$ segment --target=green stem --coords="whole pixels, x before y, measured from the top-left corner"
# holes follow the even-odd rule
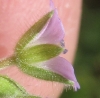
[[[10,57],[5,59],[1,59],[0,62],[0,69],[11,65],[15,64],[15,57],[13,56]]]

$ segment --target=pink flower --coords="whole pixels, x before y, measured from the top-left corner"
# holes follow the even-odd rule
[[[34,76],[38,78],[41,78],[45,80],[51,80],[44,76],[42,77],[43,76],[38,76],[37,71],[39,74],[39,71],[42,72],[43,74],[44,70],[48,72],[49,73],[48,71],[55,73],[61,76],[67,80],[72,81],[73,83],[73,85],[70,85],[70,83],[67,85],[66,83],[65,85],[69,86],[73,86],[74,90],[77,91],[80,87],[79,83],[78,83],[76,78],[74,72],[73,66],[65,59],[59,56],[60,53],[64,51],[65,52],[67,51],[64,49],[64,45],[63,40],[65,33],[63,26],[58,16],[57,10],[55,9],[53,4],[51,0],[51,7],[53,11],[53,13],[48,21],[41,31],[37,34],[36,35],[33,40],[29,43],[28,47],[33,47],[33,48],[29,50],[28,48],[28,50],[21,53],[22,60],[18,60],[18,56],[17,59],[17,63],[18,61],[20,66],[24,65],[26,65],[22,67],[22,69],[24,72],[29,74],[30,75]],[[44,48],[41,48],[41,47],[45,47],[46,43],[49,47],[49,45],[55,45],[63,49],[56,55],[52,56],[51,56],[48,58],[48,55],[50,55],[55,52],[54,51],[49,49],[48,46],[46,52],[51,51],[50,54],[45,54],[47,53],[42,54],[40,53],[44,51]],[[38,48],[34,50],[34,47],[39,45],[45,45],[43,46],[39,46],[40,48]],[[46,55],[47,59],[42,59],[42,57],[44,58]],[[31,57],[30,55],[33,53],[33,54]],[[29,64],[33,66],[28,66]],[[28,51],[32,51],[33,52],[28,52]],[[36,72],[34,73],[34,70]],[[39,56],[42,55],[41,57]],[[36,69],[33,68],[35,67]],[[42,71],[40,70],[43,69]],[[33,75],[35,74],[36,74],[37,75]],[[39,75],[41,75],[40,73]],[[52,80],[54,79],[50,79]],[[27,56],[28,55],[30,56]],[[39,67],[39,70],[38,69]],[[45,76],[45,73],[44,74]]]

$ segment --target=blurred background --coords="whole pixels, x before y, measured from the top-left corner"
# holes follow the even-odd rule
[[[76,75],[81,87],[81,89],[76,92],[75,92],[72,90],[64,91],[60,98],[100,98],[100,0],[83,0],[83,7],[81,23],[80,34],[78,47],[75,59],[74,66]]]

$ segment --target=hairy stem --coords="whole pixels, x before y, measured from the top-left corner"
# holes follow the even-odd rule
[[[0,69],[11,65],[15,64],[15,57],[13,56],[10,57],[5,59],[1,59],[0,62]]]

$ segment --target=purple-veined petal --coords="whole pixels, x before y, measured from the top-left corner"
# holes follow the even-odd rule
[[[79,83],[78,83],[76,78],[74,72],[73,66],[65,59],[61,57],[58,57],[54,58],[50,60],[47,61],[46,64],[49,69],[50,70],[62,76],[67,79],[74,81],[75,85],[74,83],[74,90],[77,91],[77,89],[80,89],[80,87]]]

